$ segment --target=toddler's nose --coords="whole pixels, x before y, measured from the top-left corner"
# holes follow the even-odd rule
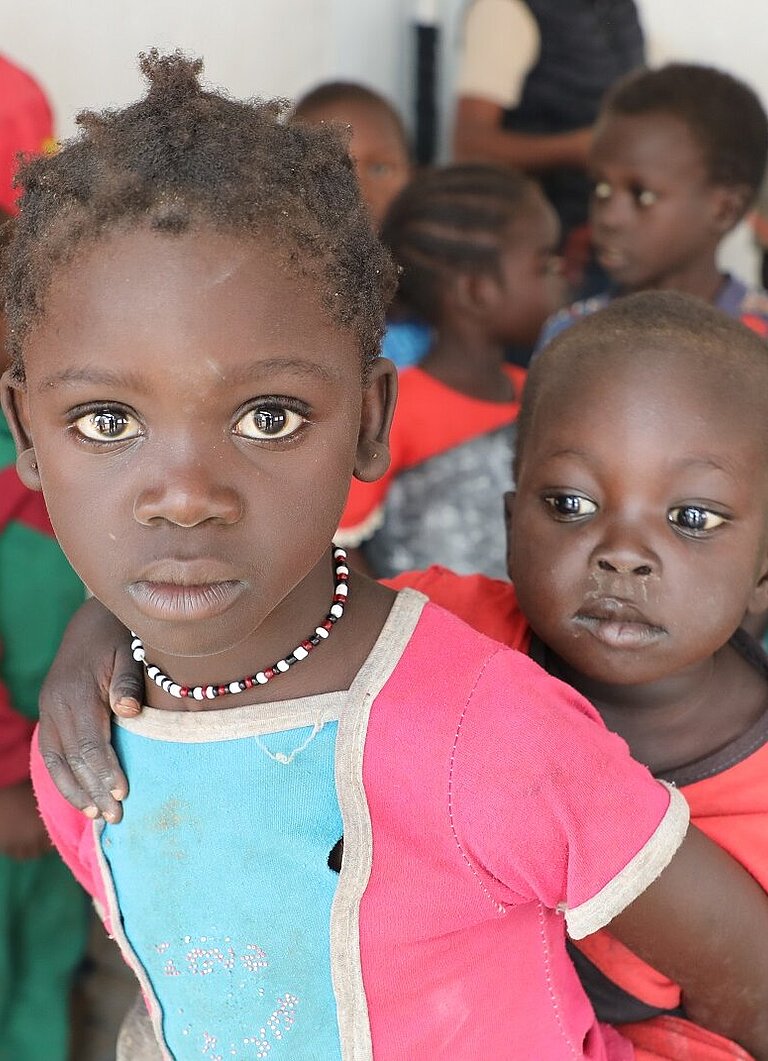
[[[645,577],[658,573],[660,565],[658,557],[651,547],[647,534],[635,521],[627,519],[614,522],[610,527],[606,527],[601,539],[592,554],[592,570],[599,573],[630,575]]]
[[[649,563],[636,563],[637,557],[630,557],[622,558],[617,556],[613,556],[609,559],[604,557],[599,558],[597,562],[597,568],[602,571],[613,573],[626,574],[633,574],[641,576],[647,576],[652,574],[654,569]]]

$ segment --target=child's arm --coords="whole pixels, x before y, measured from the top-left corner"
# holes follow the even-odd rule
[[[41,756],[51,777],[63,795],[71,804],[94,818],[103,815],[108,821],[119,821],[122,816],[121,801],[128,792],[127,782],[109,742],[110,710],[126,718],[140,713],[144,693],[143,670],[131,657],[129,633],[99,601],[91,599],[78,610],[68,625],[58,652],[41,691],[39,740]]]
[[[693,826],[662,875],[609,924],[611,933],[639,956],[680,985],[688,1019],[741,1044],[759,1061],[768,1060],[768,898],[755,880],[732,859]]]
[[[500,651],[486,666],[461,717],[461,734],[453,755],[453,824],[466,852],[492,892],[502,881],[501,903],[537,900],[547,908],[562,910],[571,936],[577,940],[609,925],[612,934],[657,970],[678,982],[690,1018],[768,1061],[768,896],[743,868],[697,830],[687,828],[687,806],[680,792],[660,783],[630,757],[625,743],[606,729],[588,703],[519,654]]]

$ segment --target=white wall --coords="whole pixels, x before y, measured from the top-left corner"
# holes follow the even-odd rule
[[[2,51],[38,75],[54,102],[60,135],[72,133],[74,115],[80,108],[125,104],[142,90],[134,61],[138,52],[150,46],[175,47],[205,56],[209,80],[227,87],[234,95],[294,96],[322,79],[341,76],[364,81],[393,97],[410,118],[412,51],[410,24],[417,10],[434,12],[443,23],[443,100],[448,108],[463,0],[23,0],[4,11]],[[677,57],[714,63],[745,77],[768,99],[768,65],[765,61],[768,32],[768,0],[638,0],[654,61]]]
[[[390,95],[402,106],[407,108],[410,96],[408,43],[408,0],[140,0],[25,0],[4,13],[2,52],[34,73],[46,88],[55,107],[58,134],[66,137],[74,131],[74,115],[81,109],[124,104],[139,95],[142,85],[136,69],[136,55],[154,44],[162,50],[178,47],[205,57],[207,78],[238,96],[295,96],[320,80],[340,76],[363,81]]]

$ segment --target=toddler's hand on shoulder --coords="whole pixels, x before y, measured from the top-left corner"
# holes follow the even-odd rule
[[[127,782],[110,743],[111,713],[129,718],[140,713],[143,699],[143,670],[131,657],[129,632],[94,598],[82,606],[70,621],[40,694],[39,749],[48,772],[64,798],[91,818],[102,817],[115,823],[122,818],[121,801],[128,792]]]

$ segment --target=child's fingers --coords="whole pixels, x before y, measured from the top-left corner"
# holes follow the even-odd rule
[[[101,812],[94,802],[93,798],[88,790],[88,785],[82,788],[70,764],[74,757],[56,750],[46,741],[41,721],[40,738],[41,756],[48,771],[57,788],[68,802],[92,818],[101,817]]]
[[[144,672],[141,664],[133,660],[128,643],[116,646],[113,669],[110,682],[109,699],[111,710],[120,717],[134,717],[140,713],[144,698]]]
[[[64,797],[76,807],[94,818],[102,816],[109,821],[119,821],[123,814],[119,802],[127,793],[127,782],[109,742],[109,721],[102,708],[74,713],[48,689],[41,701],[39,740],[40,752],[52,779]]]
[[[104,755],[103,746],[96,750],[86,737],[75,744],[64,745],[60,751],[46,741],[41,723],[40,740],[41,756],[52,779],[67,801],[93,819],[104,817],[107,821],[116,822],[122,818],[122,808],[112,791],[120,793],[116,776],[120,777],[124,789],[122,796],[128,789],[117,763],[112,769],[107,765],[98,772],[91,768],[88,757]],[[113,754],[108,747],[109,756]]]

